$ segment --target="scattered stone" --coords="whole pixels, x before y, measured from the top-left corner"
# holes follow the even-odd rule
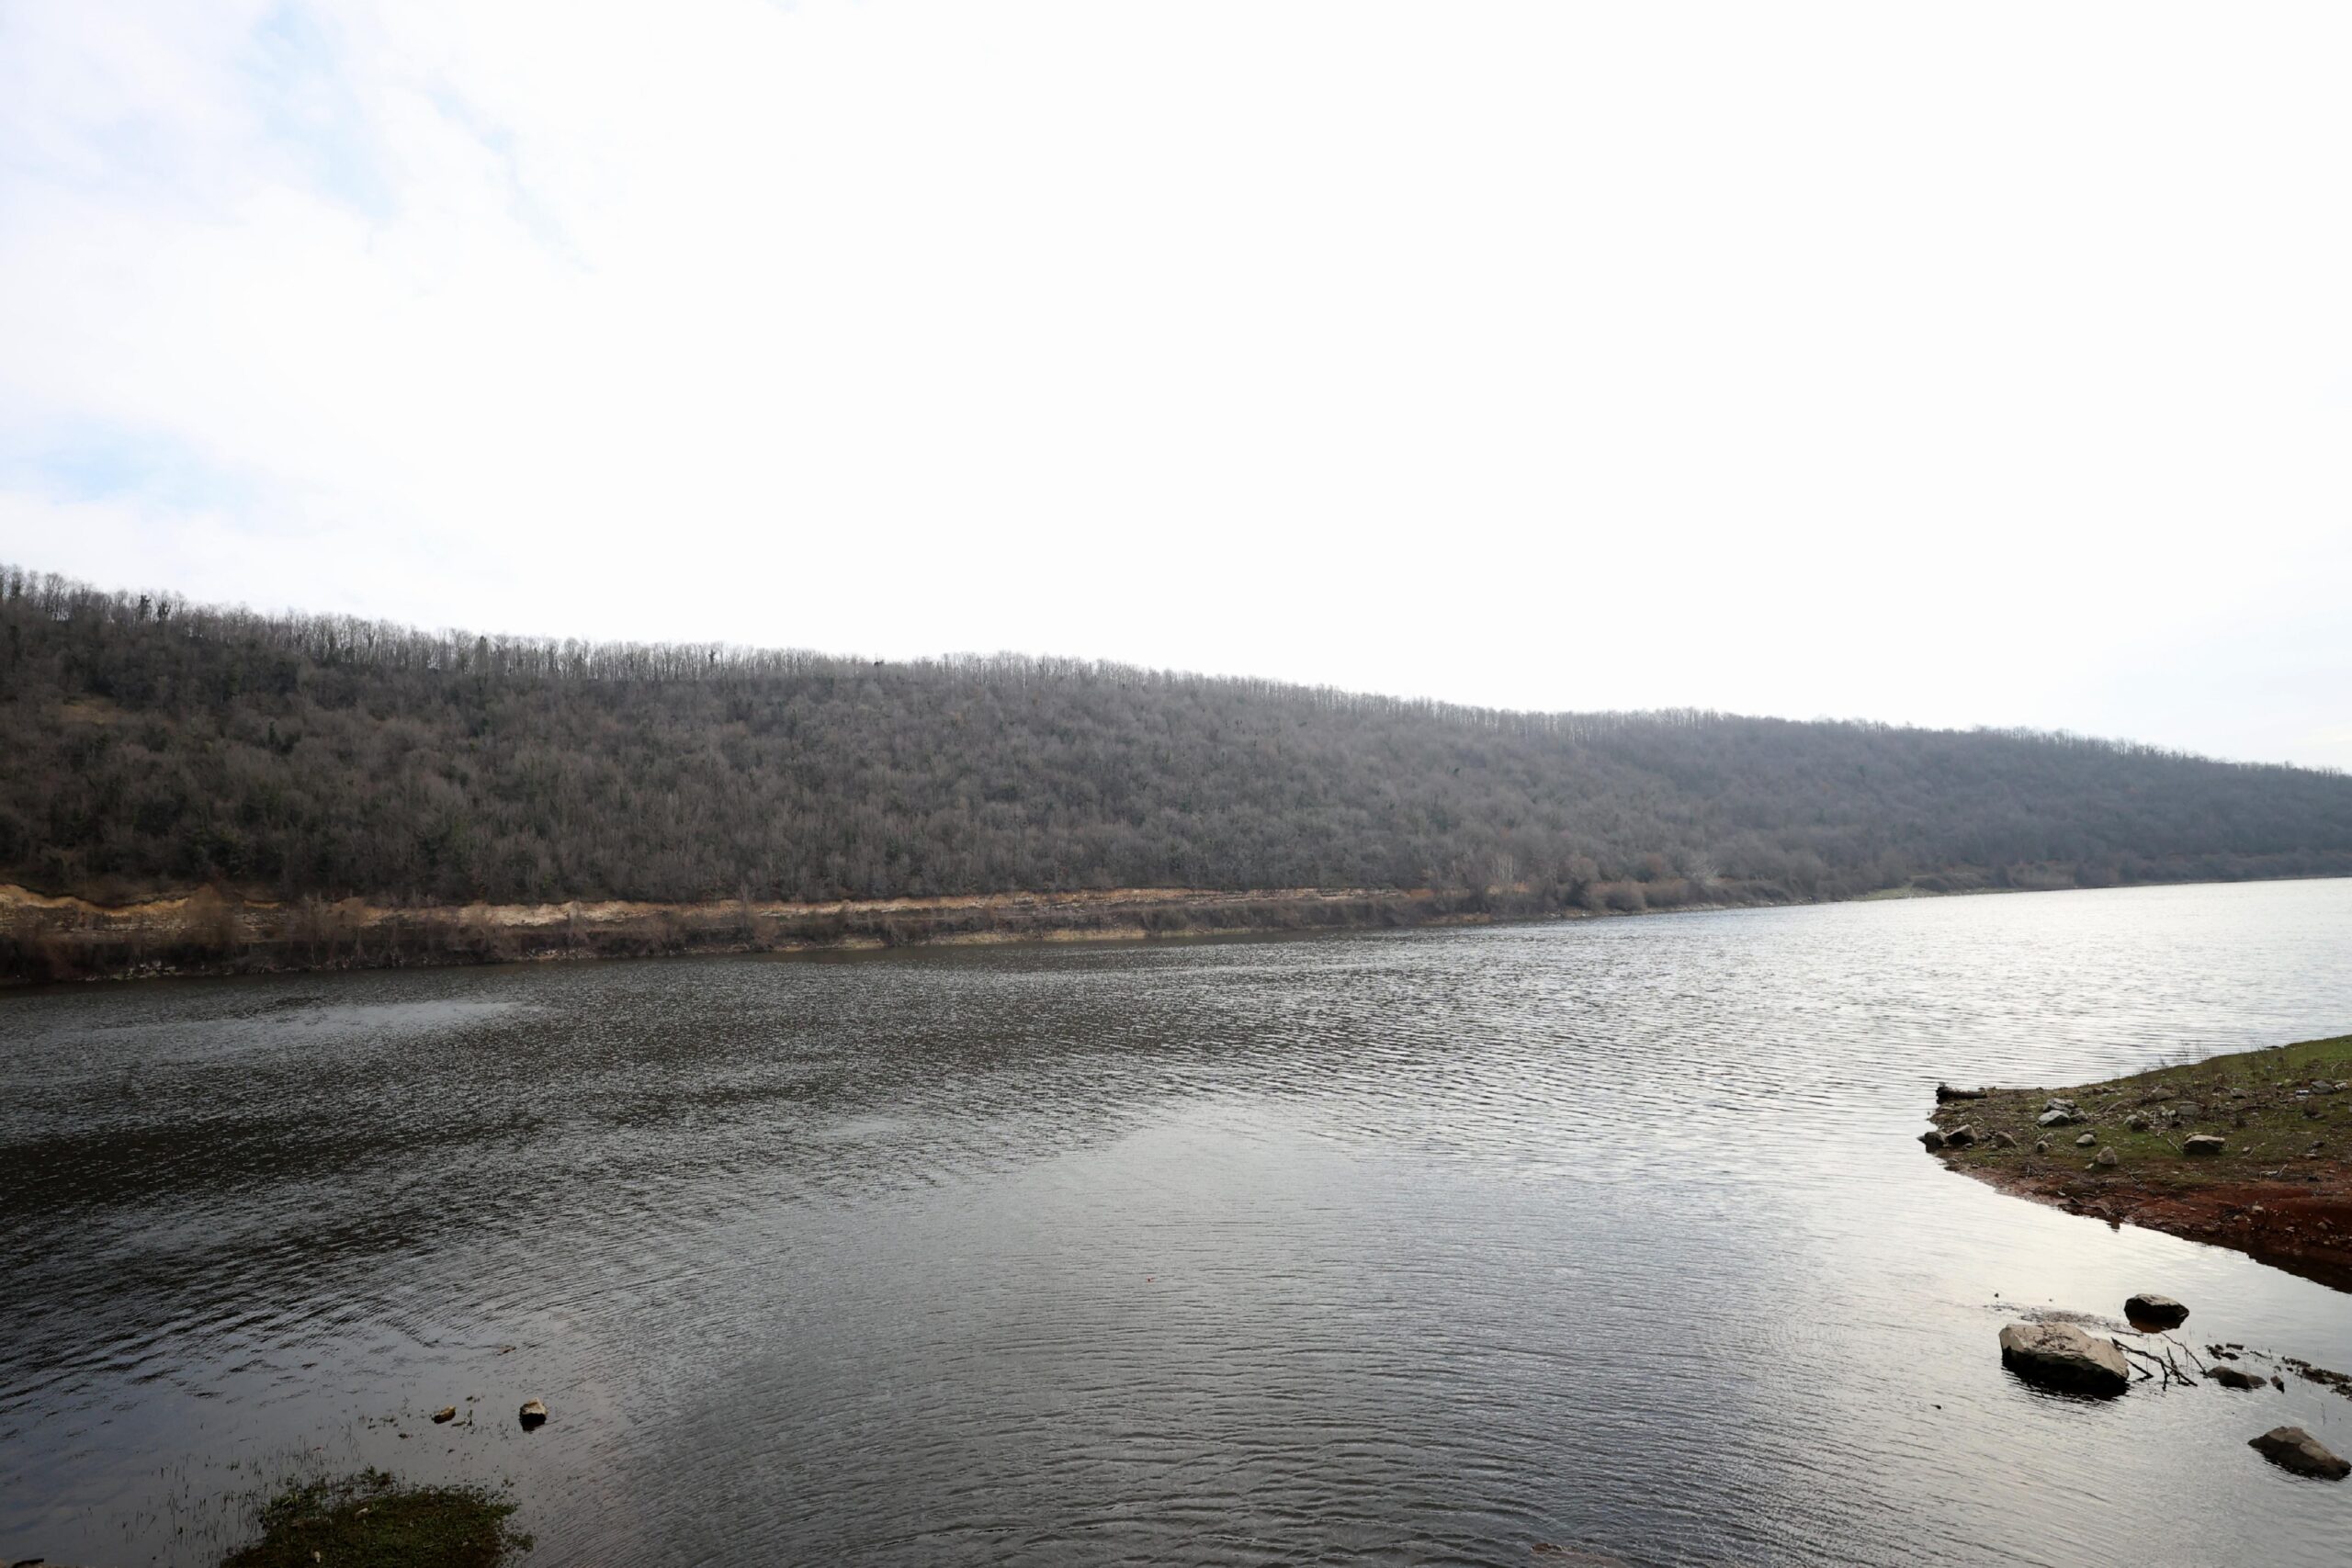
[[[2248,1442],[2274,1464],[2296,1473],[2332,1480],[2340,1479],[2352,1472],[2352,1465],[2327,1449],[2303,1428],[2279,1426]]]
[[[2214,1156],[2222,1154],[2226,1148],[2226,1140],[2219,1135],[2210,1134],[2193,1134],[2184,1140],[2182,1147],[2184,1155],[2194,1156]]]
[[[2045,1128],[2071,1124],[2081,1120],[2080,1113],[2072,1107],[2068,1106],[2063,1108],[2055,1107],[2046,1110],[2037,1119],[2037,1124]]]
[[[2125,1303],[2125,1315],[2135,1325],[2149,1325],[2165,1328],[2178,1326],[2190,1314],[2184,1304],[2169,1297],[2151,1292],[2142,1292],[2128,1298]]]
[[[2078,1136],[2075,1141],[2077,1147],[2091,1147],[2098,1142],[2094,1134],[2086,1132]]]
[[[533,1429],[548,1420],[548,1412],[543,1403],[536,1398],[526,1402],[520,1408],[519,1418],[521,1426],[526,1429]]]
[[[455,1405],[442,1407],[432,1414],[431,1420],[436,1424],[445,1424],[454,1420],[457,1411]]]
[[[2120,1347],[2112,1339],[2097,1337],[2069,1323],[2022,1324],[2006,1325],[1999,1334],[2003,1363],[2013,1371],[2030,1381],[2098,1395],[2118,1395],[2129,1388],[2129,1366]]]
[[[2112,1168],[2120,1164],[2120,1159],[2115,1150],[2110,1146],[2102,1146],[2095,1156],[2097,1165]]]
[[[1939,1082],[1936,1089],[1936,1099],[1939,1103],[1956,1100],[1980,1100],[1986,1097],[1987,1091],[1982,1088],[1971,1089],[1959,1089]]]
[[[2207,1375],[2210,1379],[2224,1387],[2235,1390],[2252,1390],[2266,1386],[2267,1379],[2229,1364],[2221,1364],[2210,1369]]]
[[[2125,1119],[2125,1125],[2128,1130],[2136,1133],[2143,1133],[2147,1131],[2152,1123],[2145,1115],[2135,1112]]]
[[[2299,1358],[2290,1356],[2279,1358],[2287,1367],[2296,1371],[2299,1377],[2306,1381],[2330,1387],[2348,1398],[2352,1398],[2352,1376],[2314,1365]]]
[[[1948,1131],[1945,1135],[1947,1143],[1953,1147],[1964,1147],[1972,1145],[1977,1139],[1973,1125],[1963,1124]]]
[[[2050,1145],[2048,1139],[2037,1139],[2033,1151],[2038,1155],[2046,1156],[2050,1151]]]
[[[1931,1128],[1918,1134],[1919,1140],[1927,1149],[1932,1152],[1940,1150],[1946,1146],[1946,1136],[1941,1131]]]
[[[2003,1149],[2015,1148],[2017,1140],[2006,1131],[1996,1130],[1991,1135],[1990,1142],[1994,1147]]]

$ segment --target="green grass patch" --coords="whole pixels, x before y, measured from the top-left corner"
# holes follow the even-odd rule
[[[531,1536],[512,1530],[506,1522],[516,1506],[488,1491],[475,1487],[404,1485],[382,1472],[371,1470],[355,1477],[308,1482],[281,1492],[262,1507],[260,1539],[222,1559],[221,1568],[316,1568],[322,1563],[364,1568],[493,1568],[531,1549]]]
[[[1944,1131],[1967,1123],[1980,1141],[1945,1156],[1957,1165],[1988,1170],[2044,1168],[2068,1160],[2086,1166],[2102,1146],[2115,1149],[2122,1170],[2165,1185],[2184,1188],[2284,1173],[2293,1178],[2315,1160],[2340,1163],[2352,1152],[2352,1090],[2335,1090],[2336,1082],[2352,1082],[2352,1034],[2173,1065],[2071,1089],[1995,1089],[1983,1099],[1939,1105],[1933,1119]],[[2074,1100],[2085,1121],[2044,1129],[2036,1124],[2047,1099],[2054,1096]],[[2188,1157],[2180,1150],[2184,1139],[2198,1133],[2224,1137],[2227,1150],[2219,1156]],[[2006,1131],[2018,1142],[2012,1149],[1994,1147],[1991,1134]],[[2088,1148],[2076,1148],[2075,1139],[2087,1130],[2097,1141]],[[2051,1152],[2039,1157],[2032,1152],[2037,1139],[2048,1139]]]

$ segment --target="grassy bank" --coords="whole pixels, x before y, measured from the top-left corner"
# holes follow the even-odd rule
[[[1935,1151],[1949,1166],[2011,1191],[2118,1224],[2130,1223],[2229,1247],[2341,1288],[2352,1289],[2352,1034],[2215,1057],[2071,1088],[1998,1089],[1939,1105],[1932,1119],[1946,1136],[1967,1127],[1968,1140]],[[2073,1102],[2082,1120],[2044,1128],[2039,1122],[2052,1097]],[[2190,1154],[2188,1140],[2201,1135],[2222,1140],[2219,1153]]]
[[[1234,891],[1146,888],[805,902],[735,900],[693,903],[612,901],[529,905],[384,906],[359,899],[281,902],[244,898],[213,888],[112,906],[0,885],[0,981],[43,981],[723,953],[1025,941],[1126,939],[1335,929],[1371,929],[1775,902],[1768,888],[1721,881],[1702,886],[1679,880],[1668,884],[1395,890],[1313,888]]]
[[[288,1488],[262,1507],[260,1538],[222,1558],[220,1568],[312,1568],[319,1563],[341,1563],[361,1568],[495,1568],[531,1549],[531,1538],[508,1528],[514,1505],[488,1491],[468,1487],[403,1485],[381,1472],[372,1471],[343,1480],[317,1480]]]

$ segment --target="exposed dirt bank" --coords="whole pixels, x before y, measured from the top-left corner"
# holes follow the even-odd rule
[[[1945,1139],[1966,1127],[1965,1140],[1933,1151],[1947,1164],[2009,1192],[2116,1224],[2128,1223],[2230,1248],[2339,1289],[2352,1290],[2352,1043],[2349,1035],[2215,1058],[2072,1089],[1996,1089],[1939,1104],[1932,1120]],[[2076,1119],[2043,1122],[2053,1100],[2074,1106]],[[2192,1136],[2222,1139],[2219,1152],[2193,1154]]]
[[[1457,891],[1313,888],[1239,891],[1151,888],[804,902],[732,900],[701,904],[606,901],[524,905],[385,907],[356,899],[285,903],[240,898],[210,889],[114,907],[0,885],[0,980],[110,978],[674,953],[1158,937],[1475,922],[1589,912],[1523,886]],[[1724,904],[1756,902],[1735,892]]]

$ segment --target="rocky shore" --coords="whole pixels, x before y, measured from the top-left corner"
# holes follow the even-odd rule
[[[2115,1224],[2132,1224],[2233,1249],[2339,1289],[2352,1287],[2352,1034],[2229,1055],[2092,1084],[2056,1089],[1939,1087],[1932,1127],[1920,1141],[1946,1165],[2013,1193]]]
[[[2238,1393],[2285,1393],[2289,1375],[2352,1398],[2352,1376],[2236,1342],[2195,1345],[2174,1335],[2191,1314],[2184,1303],[2161,1294],[2141,1293],[2127,1299],[2122,1323],[2064,1308],[2030,1311],[1998,1333],[2002,1364],[2019,1381],[2064,1396],[2093,1400],[2111,1400],[2152,1383],[2156,1393],[2217,1388],[2226,1402]],[[2277,1468],[2299,1476],[2333,1483],[2352,1476],[2352,1464],[2303,1427],[2278,1423],[2247,1438],[2247,1446]],[[2277,1414],[2258,1404],[2223,1406],[2252,1423]]]

